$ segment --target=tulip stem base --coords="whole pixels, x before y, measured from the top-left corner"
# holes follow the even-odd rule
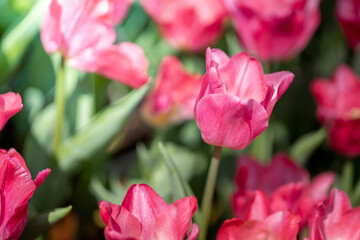
[[[201,204],[202,204],[201,209],[202,217],[201,215],[200,230],[200,235],[199,239],[201,240],[205,240],[206,239],[210,216],[214,191],[216,183],[217,175],[219,166],[222,147],[215,146],[214,152],[211,161],[207,176],[205,188]]]
[[[54,147],[55,154],[58,150],[60,146],[62,137],[63,123],[65,111],[65,100],[64,71],[64,62],[62,58],[59,68],[57,70],[56,82],[55,95],[56,117],[55,122],[54,143],[53,141]]]

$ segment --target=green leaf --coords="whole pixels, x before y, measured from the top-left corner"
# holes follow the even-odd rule
[[[71,169],[77,166],[80,161],[84,161],[88,159],[107,144],[125,125],[126,121],[138,104],[143,98],[151,85],[147,84],[140,89],[131,92],[121,99],[113,103],[97,114],[96,114],[88,124],[82,128],[73,136],[64,141],[56,154],[59,161],[59,164],[62,169],[67,170]]]
[[[44,0],[39,0],[35,6],[32,9],[17,25],[1,38],[0,45],[0,85],[2,85],[6,78],[19,64],[22,57],[33,39],[38,33],[39,28],[39,24],[43,16],[43,13],[46,8],[48,1]]]
[[[183,177],[177,166],[174,161],[173,158],[174,155],[170,155],[170,153],[166,147],[161,143],[163,142],[159,142],[158,146],[160,151],[162,155],[162,158],[165,164],[172,181],[172,189],[173,199],[174,201],[188,196],[194,196],[194,194],[190,186],[186,180]],[[200,209],[198,209],[195,215],[196,222],[199,222],[200,218]]]
[[[50,228],[51,225],[57,222],[63,218],[72,210],[72,206],[70,205],[71,206],[60,208],[58,208],[54,210],[46,212],[32,218],[30,218],[20,238],[19,237],[20,240],[24,239],[29,240],[35,239]]]
[[[308,133],[298,139],[290,148],[289,152],[291,157],[293,158],[299,163],[303,165],[305,164],[307,160],[310,156],[320,145],[324,141],[326,137],[326,133],[324,129],[322,128],[318,130],[317,131]]]

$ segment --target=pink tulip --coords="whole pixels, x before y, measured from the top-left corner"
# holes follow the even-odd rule
[[[325,203],[317,207],[309,223],[310,229],[310,240],[337,240],[341,239],[352,240],[358,240],[360,237],[360,230],[358,221],[360,217],[360,207],[353,209],[350,202],[348,197],[345,193],[338,189],[334,188],[331,192],[329,199],[325,205]]]
[[[155,88],[148,95],[142,107],[142,115],[147,122],[156,127],[162,127],[182,122],[182,121],[190,119],[194,117],[193,109],[195,104],[196,98],[200,90],[202,76],[200,75],[188,73],[183,67],[180,61],[175,57],[170,56],[163,59],[158,71],[157,75]]]
[[[335,175],[329,172],[318,175],[310,182],[309,174],[306,170],[298,166],[285,155],[275,155],[272,160],[270,166],[263,166],[247,156],[240,158],[238,168],[236,174],[236,183],[238,187],[237,191],[233,196],[233,207],[235,216],[240,219],[251,220],[257,219],[253,216],[258,216],[260,211],[263,216],[279,211],[287,210],[301,216],[300,229],[305,226],[311,214],[314,207],[319,203],[326,200],[328,191],[335,179]]]
[[[26,224],[28,213],[28,203],[34,192],[42,183],[50,172],[50,169],[46,169],[38,173],[37,177],[33,181],[23,159],[19,153],[17,153],[15,149],[10,149],[8,152],[2,148],[0,151],[0,169],[1,187],[0,191],[1,195],[1,205],[0,209],[1,213],[0,220],[0,239],[5,240],[15,240],[19,238]]]
[[[4,94],[0,94],[0,131],[1,131],[9,119],[21,110],[23,106],[22,104],[22,100],[20,95],[12,92],[9,92]]]
[[[239,219],[235,219],[227,220],[223,223],[218,232],[216,239],[219,240],[242,240],[246,239],[257,240],[295,240],[298,232],[300,219],[298,216],[295,216],[288,212],[279,211],[261,220],[256,220],[244,221]]]
[[[193,51],[198,51],[204,49],[217,40],[222,32],[224,19],[226,15],[226,11],[220,0],[141,0],[140,2],[145,10],[154,20],[157,24],[164,38],[175,48]]]
[[[342,65],[337,68],[331,80],[325,79],[316,79],[311,86],[311,90],[317,103],[318,108],[317,113],[320,120],[326,127],[328,134],[328,138],[331,145],[335,150],[343,154],[351,156],[355,156],[360,154],[360,79],[350,68],[345,65]]]
[[[355,49],[357,48],[360,42],[360,1],[356,0],[339,0],[337,1],[336,10],[336,15],[339,22],[352,48]]]
[[[225,53],[218,49],[212,49],[208,48],[206,55],[207,74],[204,75],[200,93],[196,101],[194,114],[204,140],[209,144],[227,147],[233,149],[242,149],[248,146],[253,140],[257,136],[267,128],[269,119],[273,108],[277,101],[288,88],[294,77],[292,73],[286,71],[269,74],[264,74],[260,62],[256,59],[251,57],[245,52],[236,54],[230,59]]]
[[[128,0],[123,1],[117,0],[52,0],[52,1],[43,21],[41,29],[41,39],[46,52],[51,54],[59,51],[68,62],[70,66],[89,72],[95,72],[115,80],[136,88],[140,87],[148,81],[147,69],[149,64],[142,49],[135,44],[128,42],[114,44],[116,37],[114,26],[118,21],[122,20],[129,6],[132,1]]]
[[[295,55],[302,51],[308,43],[320,22],[319,0],[292,0],[288,1],[278,0],[223,0],[233,18],[235,28],[238,34],[240,40],[246,50],[265,61],[278,61],[286,59]]]
[[[183,198],[176,201],[172,204],[168,205],[152,188],[145,184],[132,185],[128,191],[121,206],[120,206],[103,201],[99,203],[101,217],[106,225],[105,232],[105,238],[108,240],[121,240],[125,239],[144,240],[183,240],[191,225],[191,220],[197,208],[197,199],[193,196]],[[189,239],[196,239],[198,232],[198,226],[193,227],[192,232],[189,233]]]

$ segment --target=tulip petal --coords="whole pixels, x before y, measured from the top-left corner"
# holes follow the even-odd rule
[[[245,52],[240,52],[242,53],[235,54],[226,65],[222,68],[218,69],[218,75],[222,82],[226,85],[228,93],[238,97],[242,100],[252,99],[258,102],[262,102],[264,100],[267,91],[262,67],[260,63],[257,59],[251,57]]]
[[[140,47],[135,44],[128,42],[123,42],[117,45],[110,45],[89,49],[81,54],[76,55],[74,58],[69,59],[69,64],[74,67],[90,72],[96,72],[109,78],[120,82],[135,88],[138,88],[148,82],[149,78],[147,71],[149,64],[144,52]]]
[[[0,94],[0,131],[1,131],[9,119],[21,110],[23,106],[21,96],[12,92],[9,92],[4,94]]]
[[[27,218],[27,205],[34,192],[36,187],[27,171],[22,166],[15,158],[8,159],[2,158],[0,163],[1,195],[1,212],[0,239],[17,239],[20,235],[25,226]]]
[[[147,237],[152,236],[155,228],[157,218],[160,214],[168,205],[152,188],[145,184],[140,184],[138,185],[132,185],[128,191],[122,203],[122,207],[126,209],[139,220],[139,222],[143,223],[142,228],[142,235]]]
[[[253,139],[266,129],[268,125],[268,115],[264,108],[257,102],[251,99],[246,101],[241,101],[238,97],[222,94],[214,94],[203,97],[198,103],[195,110],[198,124],[204,141],[210,144],[218,146],[224,146],[233,149],[242,149],[249,145]]]
[[[196,240],[198,238],[200,229],[199,228],[199,227],[195,222],[192,226],[192,228],[189,233],[187,239],[188,240]]]
[[[114,0],[114,5],[113,22],[116,24],[120,23],[125,17],[128,12],[129,8],[133,2],[135,0]]]
[[[197,199],[193,196],[183,198],[176,201],[172,204],[165,208],[158,217],[155,228],[154,234],[154,238],[148,239],[150,240],[152,239],[161,240],[165,239],[170,240],[183,240],[187,232],[191,226],[191,219],[195,213],[197,208]]]
[[[294,78],[294,74],[290,72],[284,71],[280,71],[282,72],[278,72],[270,74],[266,74],[265,77],[265,82],[267,83],[268,87],[268,92],[264,101],[263,104],[267,111],[270,116],[275,104],[285,92],[288,88],[292,82]]]

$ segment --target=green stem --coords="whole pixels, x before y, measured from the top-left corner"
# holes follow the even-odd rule
[[[222,147],[215,146],[214,152],[211,161],[207,177],[204,193],[201,204],[202,218],[200,224],[200,240],[204,240],[206,239],[207,231],[209,223],[211,210],[214,191],[216,183],[217,174],[220,161],[221,151],[222,151]]]
[[[342,177],[342,181],[343,189],[348,196],[350,197],[352,196],[353,180],[354,170],[353,163],[352,159],[347,159],[343,167]]]
[[[62,138],[63,125],[65,112],[65,97],[64,70],[64,60],[62,59],[59,67],[57,71],[56,85],[55,94],[56,116],[55,124],[54,143],[54,149],[55,153],[57,152],[60,146]]]

